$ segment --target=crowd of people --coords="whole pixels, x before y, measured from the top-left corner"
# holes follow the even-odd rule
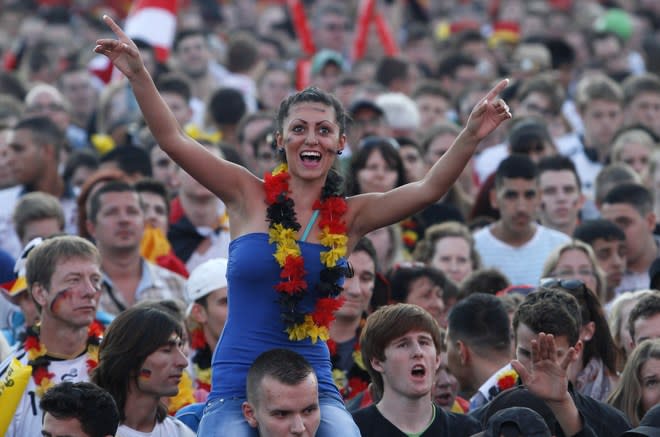
[[[0,12],[0,284],[0,432],[7,436],[345,436],[648,436],[660,433],[660,165],[660,7],[655,1],[324,1],[179,2],[175,8],[176,31],[169,47],[134,35],[125,20],[129,2],[42,2],[6,1]]]

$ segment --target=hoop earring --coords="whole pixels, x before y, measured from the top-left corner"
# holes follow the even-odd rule
[[[343,151],[341,150],[339,150],[335,153],[337,153],[337,155],[341,155]]]

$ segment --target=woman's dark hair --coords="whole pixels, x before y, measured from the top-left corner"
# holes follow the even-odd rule
[[[362,190],[357,179],[357,173],[366,167],[367,161],[374,151],[379,151],[388,166],[397,172],[397,179],[395,187],[397,187],[405,184],[405,171],[402,160],[394,143],[393,139],[385,137],[370,136],[365,138],[361,141],[357,151],[355,151],[351,159],[349,172],[350,176],[348,194],[353,195],[361,194]]]
[[[183,327],[170,312],[151,303],[142,303],[126,310],[118,315],[109,326],[99,349],[99,364],[92,374],[91,381],[108,391],[114,398],[120,413],[120,421],[124,421],[126,417],[124,412],[130,380],[137,381],[141,367],[148,356],[167,343],[173,333],[183,338],[184,334]],[[156,413],[157,421],[162,422],[167,416],[167,409],[164,404],[160,404]]]
[[[339,127],[339,134],[343,135],[345,132],[347,116],[343,107],[339,100],[332,95],[316,87],[308,87],[301,91],[286,98],[280,105],[276,119],[276,128],[279,133],[283,132],[284,121],[289,114],[291,107],[297,104],[309,102],[321,103],[325,105],[333,107],[335,113],[336,121]]]

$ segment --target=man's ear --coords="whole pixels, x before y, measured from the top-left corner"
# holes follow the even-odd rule
[[[91,220],[87,219],[85,222],[85,227],[89,235],[90,235],[93,237],[95,237],[95,226],[93,222]]]
[[[489,192],[489,198],[490,204],[493,209],[499,210],[497,203],[497,193],[496,188],[492,188]]]
[[[576,355],[579,355],[582,351],[584,347],[584,344],[582,340],[578,340],[574,346],[573,347],[575,350],[576,351]]]
[[[208,322],[208,315],[205,308],[201,305],[197,303],[193,303],[191,310],[191,316],[196,323],[202,325]]]
[[[47,298],[48,292],[39,282],[33,284],[31,288],[28,291],[32,294],[33,298],[37,303],[42,308],[46,306],[47,302]]]
[[[656,224],[656,214],[652,211],[646,215],[646,220],[648,229],[652,232],[655,228]]]
[[[585,342],[590,341],[593,337],[595,333],[595,323],[592,321],[582,326],[580,330],[580,339]]]
[[[245,401],[241,406],[243,415],[245,419],[251,427],[256,428],[258,427],[258,423],[256,417],[256,410],[249,402]]]
[[[384,369],[382,365],[382,361],[374,357],[375,358],[371,358],[370,362],[373,369],[380,373],[384,372]]]
[[[461,340],[457,340],[457,344],[460,358],[461,360],[461,364],[467,364],[471,359],[471,350],[469,346]]]

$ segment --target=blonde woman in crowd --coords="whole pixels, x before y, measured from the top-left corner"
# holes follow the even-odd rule
[[[660,339],[650,339],[644,341],[635,348],[624,368],[618,385],[606,401],[608,403],[625,413],[633,427],[638,426],[641,419],[648,410],[660,402]]]

